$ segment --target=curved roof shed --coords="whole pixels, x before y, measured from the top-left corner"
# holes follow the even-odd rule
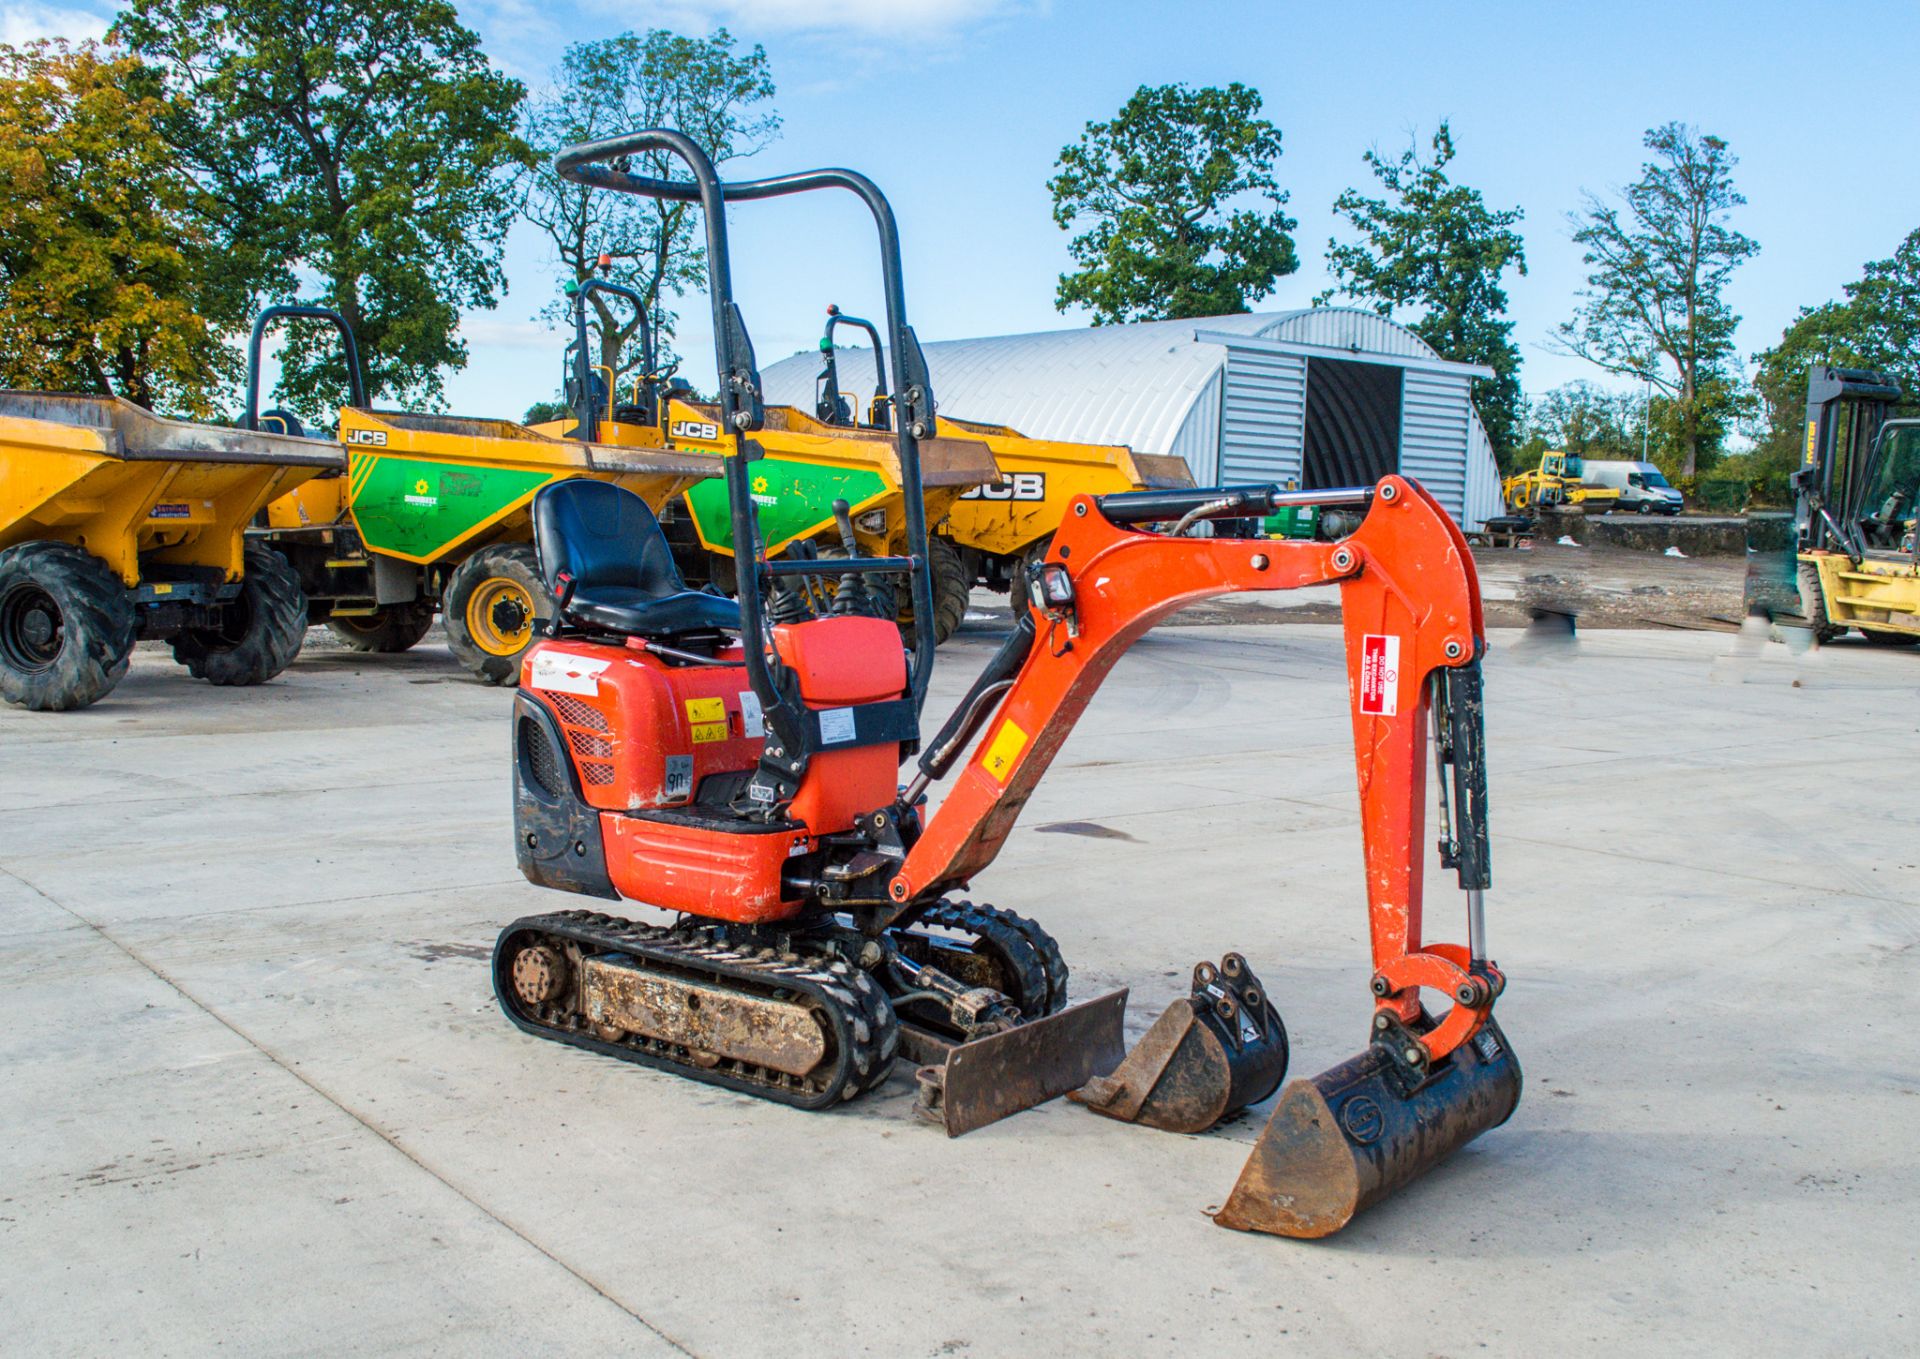
[[[1417,334],[1370,312],[1341,308],[1312,308],[925,343],[939,410],[951,417],[1004,425],[1033,437],[1127,445],[1139,452],[1184,456],[1198,482],[1293,481],[1310,488],[1399,470],[1422,481],[1469,528],[1501,512],[1498,475],[1484,429],[1468,398],[1469,381],[1489,370],[1442,360]],[[803,353],[765,367],[766,400],[812,410],[819,356]],[[863,395],[872,388],[872,358],[868,350],[841,347],[838,358],[842,390]]]

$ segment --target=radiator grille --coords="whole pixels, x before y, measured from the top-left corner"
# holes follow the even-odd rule
[[[558,756],[546,734],[536,722],[523,717],[518,723],[519,741],[523,755],[523,766],[528,777],[550,798],[557,798],[565,785]]]

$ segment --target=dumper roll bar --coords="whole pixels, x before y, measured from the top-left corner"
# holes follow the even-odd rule
[[[651,389],[656,365],[656,347],[645,299],[638,291],[610,280],[591,277],[578,283],[573,290],[573,307],[575,338],[574,376],[580,402],[575,411],[576,427],[571,437],[590,443],[597,438],[600,415],[598,404],[591,401],[593,365],[588,353],[586,310],[589,297],[595,293],[605,293],[624,298],[634,307],[638,322],[642,361],[642,379]],[[617,400],[616,381],[610,375],[608,396],[610,403]]]
[[[721,418],[735,451],[725,462],[736,561],[751,565],[739,590],[748,676],[772,734],[760,772],[772,781],[772,806],[788,800],[813,751],[822,748],[817,715],[806,709],[782,666],[767,657],[764,591],[780,569],[767,561],[753,503],[748,459],[758,454],[745,437],[764,422],[763,392],[744,318],[733,296],[724,205],[832,188],[852,191],[869,207],[878,230],[897,415],[894,432],[902,476],[909,557],[855,558],[844,564],[848,572],[907,574],[917,619],[934,618],[919,441],[935,433],[934,400],[923,352],[906,318],[898,231],[890,204],[874,182],[852,170],[829,168],[724,184],[704,150],[683,132],[655,128],[565,148],[554,158],[555,173],[569,182],[659,199],[700,203],[704,220]],[[923,622],[916,631],[907,699],[855,709],[861,744],[891,739],[915,743],[934,658],[934,630]],[[667,151],[690,167],[692,183],[642,176],[626,168],[627,158],[645,151]],[[763,801],[769,791],[757,775],[752,792]]]
[[[885,385],[884,348],[877,327],[870,320],[841,313],[836,305],[829,305],[827,312],[828,317],[820,343],[825,365],[819,378],[823,385],[816,398],[816,414],[823,423],[836,423],[841,393],[838,382],[834,332],[837,325],[848,325],[864,330],[873,348],[877,384],[874,401],[868,407],[868,424],[878,424],[875,414],[883,405],[889,394]],[[857,412],[854,419],[859,423]]]
[[[340,333],[348,371],[351,405],[360,408],[368,406],[366,382],[354,336],[344,317],[335,310],[311,304],[275,304],[264,308],[256,318],[249,339],[245,405],[242,428],[258,431],[260,384],[260,363],[266,329],[271,322],[285,318],[302,318],[329,321]]]

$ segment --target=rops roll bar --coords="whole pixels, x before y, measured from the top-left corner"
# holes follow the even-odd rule
[[[768,576],[745,463],[745,435],[762,426],[764,411],[760,381],[742,315],[733,298],[724,205],[832,188],[851,190],[867,204],[878,230],[897,415],[895,430],[905,504],[915,618],[934,618],[924,497],[918,443],[935,431],[935,404],[924,355],[906,317],[897,225],[888,200],[872,181],[852,170],[830,168],[722,184],[706,151],[682,132],[657,128],[563,149],[554,160],[555,173],[569,182],[671,201],[700,202],[704,218],[722,422],[737,446],[726,467],[736,560],[752,563],[753,587],[740,590],[744,626],[755,642],[746,648],[749,678],[764,704],[780,701],[764,655],[761,586]],[[645,151],[669,152],[690,167],[693,183],[647,177],[611,163]],[[933,629],[923,624],[916,632],[910,691],[915,712],[923,706],[934,657]]]
[[[622,297],[634,307],[638,322],[641,346],[643,381],[650,381],[656,366],[655,342],[645,299],[638,291],[607,279],[589,278],[575,285],[573,301],[575,332],[575,382],[580,404],[575,412],[576,428],[573,437],[590,443],[597,438],[600,413],[597,403],[591,401],[593,365],[588,354],[586,310],[589,297],[596,292]],[[613,399],[615,382],[609,379],[609,400]]]
[[[834,332],[837,325],[848,325],[861,329],[868,335],[873,351],[877,382],[874,404],[869,408],[868,423],[877,425],[873,412],[888,395],[885,384],[884,347],[877,328],[870,320],[841,313],[836,305],[828,305],[828,317],[820,343],[825,365],[820,376],[823,385],[816,398],[816,414],[823,422],[834,423],[838,415],[841,396],[838,380]]]
[[[271,322],[284,318],[303,318],[329,321],[341,335],[348,372],[351,405],[361,408],[368,406],[365,378],[353,333],[344,318],[337,311],[311,304],[275,304],[264,308],[256,318],[249,340],[245,405],[242,427],[249,430],[258,430],[260,383],[260,362],[266,329]]]

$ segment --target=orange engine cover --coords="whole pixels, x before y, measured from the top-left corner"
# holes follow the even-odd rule
[[[742,923],[794,916],[802,903],[782,900],[781,871],[788,857],[811,850],[818,836],[849,830],[860,815],[890,804],[896,795],[899,749],[893,744],[825,750],[814,755],[783,827],[731,820],[723,807],[688,809],[707,777],[753,770],[764,743],[760,706],[742,665],[672,665],[635,643],[624,646],[563,638],[537,643],[522,662],[521,685],[552,711],[562,730],[586,803],[599,811],[609,879],[623,897],[671,910]],[[776,651],[796,676],[806,705],[819,713],[830,741],[837,709],[902,697],[907,686],[905,659],[897,627],[885,620],[841,616],[774,628]],[[717,658],[740,661],[745,655],[737,645]]]
[[[758,760],[762,745],[759,705],[750,691],[745,666],[671,666],[644,650],[568,639],[543,641],[530,650],[523,663],[521,686],[542,698],[560,720],[588,805],[607,811],[638,811],[683,806],[691,802],[701,782],[711,774],[751,770]],[[741,659],[737,646],[719,659]]]

